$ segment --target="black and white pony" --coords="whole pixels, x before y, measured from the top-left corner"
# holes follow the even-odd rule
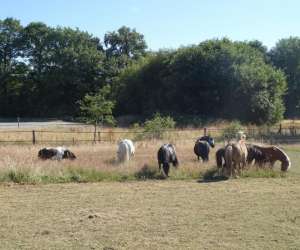
[[[69,159],[72,160],[76,159],[76,157],[69,149],[62,147],[57,147],[55,148],[44,148],[40,150],[39,149],[38,156],[39,158],[44,160],[48,159],[55,160]]]
[[[122,139],[118,144],[117,154],[117,158],[119,162],[124,162],[129,161],[131,157],[135,154],[135,149],[134,145],[132,141],[128,139]]]
[[[194,148],[194,152],[197,156],[198,160],[200,159],[200,156],[204,162],[209,160],[209,157],[210,147],[214,147],[215,146],[213,137],[208,136],[204,136],[196,140]]]
[[[161,166],[162,164],[164,174],[168,177],[169,171],[169,167],[170,169],[169,163],[172,163],[174,167],[177,167],[179,164],[176,154],[176,151],[174,145],[170,144],[163,144],[159,149],[157,155],[158,160],[159,170],[161,170]]]

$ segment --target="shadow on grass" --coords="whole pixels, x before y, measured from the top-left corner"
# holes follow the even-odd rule
[[[166,179],[166,177],[161,173],[160,173],[158,169],[152,166],[150,166],[146,164],[144,164],[144,166],[138,171],[137,171],[134,175],[137,180],[147,180],[152,179],[159,180]]]
[[[228,180],[229,178],[225,176],[221,175],[219,175],[218,170],[214,168],[212,169],[210,169],[205,172],[200,180],[196,181],[199,183],[215,182],[224,181]]]

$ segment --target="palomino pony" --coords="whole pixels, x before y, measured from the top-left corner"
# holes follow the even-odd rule
[[[118,161],[121,162],[129,161],[132,156],[133,156],[135,152],[135,148],[132,141],[128,139],[123,139],[125,140],[121,140],[118,145],[117,154]]]
[[[163,171],[166,177],[168,177],[169,169],[170,168],[169,165],[170,161],[172,163],[174,167],[177,167],[179,163],[176,155],[175,147],[171,144],[163,144],[158,151],[157,155],[158,161],[159,169],[161,169],[161,164],[163,167]]]
[[[271,167],[273,167],[276,161],[280,161],[281,163],[281,171],[287,171],[291,166],[291,162],[287,154],[281,149],[275,146],[265,146],[253,145],[255,148],[261,151],[265,158],[265,163],[268,162],[270,163]]]
[[[231,177],[236,170],[240,174],[242,167],[243,169],[246,165],[247,157],[248,153],[245,141],[246,136],[243,134],[239,133],[239,138],[238,142],[232,142],[228,144],[225,148],[225,166]]]
[[[214,147],[214,140],[212,137],[208,136],[204,136],[196,140],[194,148],[194,153],[197,155],[198,161],[200,156],[204,162],[209,160],[209,157],[210,147]]]

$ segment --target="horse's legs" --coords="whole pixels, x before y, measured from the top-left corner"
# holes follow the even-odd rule
[[[169,169],[169,164],[167,163],[163,163],[163,169],[166,176],[168,177]]]

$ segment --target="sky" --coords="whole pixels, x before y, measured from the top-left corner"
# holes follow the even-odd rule
[[[24,26],[33,21],[41,21],[52,27],[65,26],[86,31],[103,40],[105,33],[119,29],[123,25],[133,28],[144,35],[147,44],[150,50],[167,49],[172,49],[193,44],[197,44],[207,39],[227,37],[232,40],[259,40],[270,49],[274,46],[279,39],[286,38],[290,36],[299,36],[300,11],[300,0],[294,0],[104,0],[0,0],[0,20],[10,17],[18,19]]]

